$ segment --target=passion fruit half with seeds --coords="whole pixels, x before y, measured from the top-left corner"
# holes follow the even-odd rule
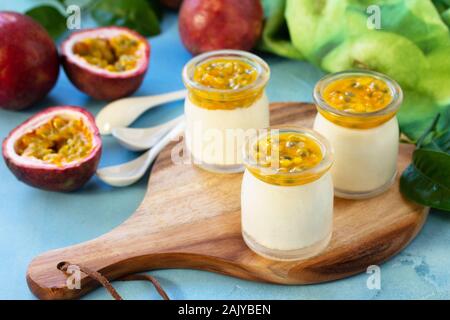
[[[72,191],[80,188],[94,175],[100,159],[102,146],[100,135],[93,116],[87,111],[79,107],[67,106],[59,106],[46,109],[36,114],[13,130],[4,141],[2,147],[2,154],[8,167],[18,179],[31,186],[42,189],[54,191]]]
[[[149,64],[150,46],[146,39],[137,33],[127,28],[121,27],[103,27],[81,30],[70,35],[61,45],[62,64],[68,77],[77,88],[95,99],[104,100],[113,100],[130,95],[139,88],[143,80]]]

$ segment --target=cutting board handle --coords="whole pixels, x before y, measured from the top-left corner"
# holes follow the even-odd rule
[[[157,240],[158,235],[150,230],[146,236],[142,236],[128,232],[124,234],[121,230],[123,226],[119,227],[104,235],[91,241],[68,247],[47,252],[36,257],[30,264],[27,271],[27,282],[32,292],[40,299],[72,299],[77,298],[100,286],[99,282],[83,273],[78,266],[82,266],[99,273],[109,280],[113,280],[124,276],[165,266],[168,260],[172,259],[171,254],[161,254],[162,250],[170,250],[166,246],[162,246],[161,239]],[[65,263],[71,266],[67,271],[60,270]]]
[[[117,292],[108,279],[99,273],[88,268],[84,266],[78,265],[72,265],[66,262],[58,264],[58,269],[65,272],[69,277],[73,277],[76,281],[80,282],[79,277],[80,276],[76,277],[76,274],[80,275],[82,271],[85,274],[103,286],[110,294],[115,300],[123,300],[122,296]],[[133,274],[131,275],[127,275],[116,280],[123,281],[130,281],[141,280],[148,281],[153,284],[153,285],[157,291],[164,300],[170,300],[167,294],[156,279],[150,275],[144,274]],[[67,285],[75,287],[78,282],[74,282]]]
[[[198,239],[189,235],[183,235],[178,232],[171,231],[170,224],[165,223],[155,215],[148,212],[145,206],[141,206],[128,220],[110,232],[90,241],[60,249],[50,251],[38,256],[31,261],[27,271],[27,283],[34,295],[41,299],[71,299],[78,298],[100,286],[99,282],[76,270],[78,265],[99,273],[110,281],[129,275],[154,269],[169,268],[197,268],[199,264],[207,263],[213,268],[220,270],[222,263],[220,259],[200,257],[195,248]],[[213,239],[217,233],[213,229],[205,231],[204,236]],[[68,264],[73,266],[68,272],[61,270],[62,265]],[[130,225],[139,225],[139,228],[129,228]],[[142,221],[142,216],[147,216],[146,221]]]
[[[36,257],[30,264],[27,271],[27,282],[32,292],[38,297],[42,299],[69,299],[78,297],[99,286],[99,282],[91,278],[80,270],[79,266],[84,266],[93,271],[100,273],[109,279],[113,279],[115,275],[112,266],[117,263],[121,262],[119,258],[114,256],[114,248],[109,248],[108,244],[111,240],[109,236],[112,232],[101,237],[88,242],[56,250],[50,251]],[[97,248],[98,251],[87,254],[90,248]],[[69,265],[67,270],[63,270],[63,265]]]

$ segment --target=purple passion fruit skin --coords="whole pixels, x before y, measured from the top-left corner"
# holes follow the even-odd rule
[[[183,0],[179,14],[179,32],[182,42],[188,51],[194,55],[210,51],[225,49],[232,49],[249,51],[255,46],[261,35],[262,31],[264,17],[263,10],[260,0]]]
[[[45,97],[54,86],[57,80],[59,72],[59,59],[57,50],[53,41],[45,29],[31,18],[27,16],[14,12],[2,11],[0,14],[0,108],[12,110],[19,110],[27,108]]]
[[[30,118],[13,130],[3,142],[2,147],[2,154],[6,164],[17,179],[33,187],[53,191],[71,191],[81,188],[95,173],[101,156],[102,144],[98,129],[95,124],[95,120],[91,113],[82,108],[70,106],[58,106],[43,110]],[[87,138],[86,144],[89,149],[84,151],[81,158],[73,160],[73,154],[67,153],[71,160],[70,162],[61,161],[57,162],[47,161],[27,155],[23,152],[22,140],[31,137],[38,137],[38,129],[49,129],[51,133],[40,140],[47,148],[54,148],[53,153],[58,154],[64,145],[70,145],[69,140],[64,141],[62,134],[64,127],[57,130],[58,126],[49,125],[56,119],[64,125],[72,124],[76,130],[80,127],[84,130],[82,134],[75,131],[73,135],[80,135]],[[58,134],[61,134],[62,141],[58,141]],[[83,123],[77,127],[72,123],[78,123]],[[43,148],[35,148],[40,152]],[[72,141],[76,139],[69,135]],[[71,127],[65,130],[70,132]]]
[[[79,90],[96,99],[101,100],[114,100],[130,95],[139,88],[143,80],[149,65],[150,50],[150,46],[146,39],[137,33],[127,28],[121,27],[100,27],[102,28],[85,29],[71,34],[61,45],[61,50],[62,64],[67,75],[70,80]],[[90,41],[98,42],[108,49],[108,56],[110,51],[114,54],[110,49],[114,39],[118,37],[127,38],[138,43],[139,48],[135,53],[136,64],[134,68],[123,70],[115,70],[108,68],[115,64],[104,67],[92,59],[85,59],[95,57],[84,56],[80,47]],[[120,60],[120,57],[111,57],[114,59]],[[88,48],[86,54],[90,54]]]

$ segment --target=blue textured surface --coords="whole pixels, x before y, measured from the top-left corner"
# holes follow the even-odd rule
[[[25,282],[26,267],[33,257],[48,250],[63,247],[88,240],[103,234],[127,219],[138,206],[144,195],[148,177],[128,188],[110,188],[94,177],[84,189],[78,192],[67,194],[47,192],[31,188],[17,181],[5,166],[4,162],[0,160],[0,299],[34,299]],[[175,299],[429,299],[450,299],[450,255],[449,251],[450,235],[450,214],[433,212],[420,235],[401,253],[381,266],[381,290],[369,290],[366,285],[368,274],[362,274],[342,280],[324,284],[303,286],[282,286],[250,282],[202,271],[188,270],[162,270],[150,272],[159,279],[170,296]],[[180,72],[184,64],[190,57],[179,41],[175,15],[168,15],[164,21],[162,34],[149,40],[152,46],[150,70],[142,86],[136,95],[146,95],[166,92],[182,88]],[[269,98],[273,101],[310,101],[313,85],[322,75],[321,71],[305,62],[291,61],[271,56],[263,56],[271,66],[272,76],[268,89]],[[0,138],[4,138],[10,130],[34,113],[47,106],[68,104],[84,106],[96,114],[104,103],[90,99],[73,87],[62,71],[57,84],[45,101],[30,110],[19,112],[0,110]],[[181,102],[152,109],[136,122],[135,127],[143,127],[170,119],[183,112]],[[115,286],[126,299],[158,299],[159,297],[149,284],[141,282],[115,282]],[[101,166],[119,163],[135,158],[137,154],[123,149],[111,138],[104,138],[104,150]],[[27,2],[3,1],[0,8],[21,11],[28,6]],[[105,289],[99,289],[85,297],[85,299],[110,299]]]

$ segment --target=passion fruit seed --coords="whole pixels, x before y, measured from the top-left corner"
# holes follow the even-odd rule
[[[281,133],[278,135],[270,135],[259,140],[255,145],[253,156],[254,160],[259,164],[265,167],[276,167],[278,161],[277,173],[283,173],[292,172],[297,173],[316,166],[323,158],[322,152],[319,144],[312,139],[305,135],[300,133]]]
[[[234,90],[248,86],[256,80],[258,74],[256,69],[250,64],[244,61],[236,59],[226,59],[223,58],[219,59],[214,59],[203,63],[196,67],[193,76],[194,81],[200,84],[210,88],[225,90]]]
[[[138,57],[136,53],[140,45],[139,41],[123,34],[109,39],[101,38],[86,38],[75,43],[73,47],[73,52],[86,60],[90,64],[112,72],[121,72],[133,69],[135,68],[139,57]]]
[[[53,164],[61,167],[66,164],[83,159],[88,156],[93,148],[92,135],[81,118],[75,119],[67,119],[60,116],[55,116],[50,120],[34,130],[23,135],[15,144],[15,150],[18,155],[25,157],[39,159],[49,164]]]
[[[325,88],[323,96],[326,102],[331,106],[336,109],[348,112],[359,113],[364,113],[377,111],[383,109],[391,102],[393,98],[388,86],[385,82],[377,78],[370,76],[360,76],[356,77],[348,77],[337,80],[331,83]]]

